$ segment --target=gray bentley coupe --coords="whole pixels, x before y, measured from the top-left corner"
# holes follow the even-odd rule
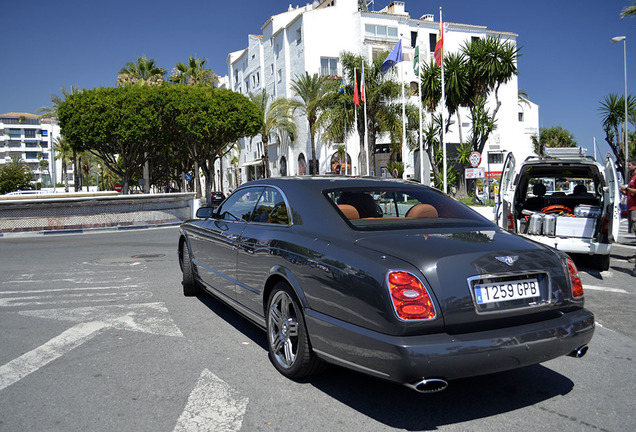
[[[265,330],[271,363],[285,376],[294,379],[317,373],[327,362],[402,384],[421,392],[442,391],[450,380],[519,368],[567,355],[582,357],[594,332],[594,315],[584,308],[584,290],[574,262],[563,252],[504,231],[461,203],[432,188],[406,181],[374,178],[320,177],[303,176],[265,179],[242,184],[215,209],[200,208],[195,219],[182,223],[178,247],[185,296],[210,293]]]

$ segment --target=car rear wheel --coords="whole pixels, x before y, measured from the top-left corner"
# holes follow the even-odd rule
[[[322,367],[322,362],[311,349],[301,308],[291,288],[285,282],[279,282],[274,288],[269,299],[267,310],[267,334],[270,359],[278,371],[287,377],[295,379],[307,376],[317,372]]]
[[[196,271],[192,262],[188,246],[184,241],[181,246],[181,255],[182,263],[181,261],[182,273],[182,280],[183,292],[185,296],[195,296],[200,294],[201,292],[200,288],[194,276]]]

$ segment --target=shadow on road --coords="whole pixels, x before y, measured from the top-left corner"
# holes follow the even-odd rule
[[[300,380],[300,384],[311,385],[340,402],[377,421],[390,427],[415,431],[434,430],[443,425],[459,423],[512,411],[548,400],[559,395],[565,395],[573,389],[574,383],[568,378],[541,365],[537,365],[507,372],[453,381],[445,391],[439,393],[421,394],[397,384],[370,377],[333,365],[319,375]],[[265,333],[258,327],[232,310],[220,301],[210,296],[202,295],[198,299],[213,312],[267,352]]]
[[[421,394],[400,385],[364,376],[358,373],[335,367],[331,367],[322,375],[312,378],[309,383],[332,397],[375,420],[390,427],[412,431],[434,430],[445,425],[455,424],[492,416],[530,406],[570,392],[574,385],[570,379],[541,365],[536,365],[512,371],[450,382],[447,389],[440,393]]]

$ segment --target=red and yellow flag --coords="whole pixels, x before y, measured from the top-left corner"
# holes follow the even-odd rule
[[[439,32],[438,34],[434,52],[434,56],[437,66],[441,66],[442,65],[444,54],[443,56],[444,47],[443,49],[444,42],[444,38],[443,25],[441,15],[441,11],[440,14]]]

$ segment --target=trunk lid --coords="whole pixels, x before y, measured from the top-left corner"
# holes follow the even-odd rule
[[[466,229],[443,233],[407,233],[396,238],[396,233],[371,235],[357,241],[356,245],[396,257],[409,263],[418,268],[425,278],[423,282],[437,300],[443,317],[446,331],[450,333],[462,333],[511,325],[511,320],[518,319],[520,323],[543,319],[541,315],[570,300],[569,286],[562,262],[558,255],[548,248],[500,230],[475,230]],[[504,283],[534,280],[540,289],[537,297],[485,303],[478,303],[476,287]]]

